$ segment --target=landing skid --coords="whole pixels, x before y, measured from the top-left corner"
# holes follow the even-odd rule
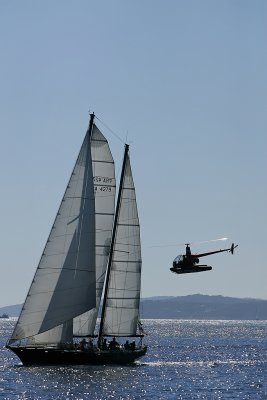
[[[192,273],[208,271],[212,270],[212,268],[211,266],[203,265],[198,265],[200,266],[196,266],[188,268],[170,268],[170,270],[174,273],[179,274]]]

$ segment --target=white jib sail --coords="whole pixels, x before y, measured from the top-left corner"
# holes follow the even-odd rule
[[[115,171],[113,158],[107,140],[94,124],[91,142],[92,165],[94,185],[95,201],[95,216],[96,238],[96,307],[84,314],[74,319],[74,334],[80,336],[93,335],[95,327],[102,293],[111,241],[115,204]]]
[[[60,325],[45,332],[32,336],[27,339],[27,344],[30,345],[43,345],[47,344],[52,345],[57,345],[61,343],[72,343],[73,333],[73,320],[69,320],[71,321],[67,321]]]
[[[117,224],[113,256],[111,266],[110,277],[108,286],[107,297],[103,328],[103,335],[122,336],[132,336],[136,335],[138,321],[140,297],[141,273],[141,257],[140,230],[135,191],[130,164],[129,156],[127,155],[124,178],[123,182],[122,195]]]
[[[54,328],[71,320],[78,315],[95,307],[96,303],[95,293],[96,289],[95,278],[95,208],[93,179],[89,132],[87,132],[54,223],[26,299],[20,316],[11,338],[11,342],[36,335]]]

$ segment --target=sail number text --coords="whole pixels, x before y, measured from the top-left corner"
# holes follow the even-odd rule
[[[95,176],[93,179],[94,183],[103,183],[105,184],[112,183],[112,178],[106,177]]]
[[[110,186],[106,186],[107,184],[111,184],[113,179],[108,177],[104,177],[96,176],[93,179],[94,183],[96,184],[94,187],[95,192],[99,191],[104,192],[111,192],[111,188]]]
[[[106,192],[111,192],[111,187],[107,186],[95,186],[94,189],[95,192],[99,191]]]

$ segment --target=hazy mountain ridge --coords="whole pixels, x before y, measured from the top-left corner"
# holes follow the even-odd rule
[[[176,297],[172,296],[168,296],[145,298],[141,301],[141,315],[143,319],[212,319],[239,320],[267,320],[267,300],[244,298],[239,298],[225,297],[220,295],[214,296],[195,294],[196,295],[180,296]],[[13,318],[19,315],[22,305],[18,305],[13,305],[0,308],[0,315],[6,313]]]
[[[13,305],[2,307],[0,309],[0,316],[5,313],[9,315],[11,317],[17,317],[19,314],[22,307],[22,304],[16,304],[18,305]]]
[[[187,296],[163,298],[157,297],[144,299],[142,302],[142,314],[143,318],[170,319],[214,319],[237,320],[267,320],[267,300],[244,298],[236,298],[220,296],[212,296],[196,294]]]

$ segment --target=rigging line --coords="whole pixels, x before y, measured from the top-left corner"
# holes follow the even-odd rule
[[[79,320],[79,327],[77,331],[80,332],[81,329],[82,331],[82,327],[83,328],[87,325],[89,321],[89,317],[87,317],[87,319],[82,320],[81,315],[74,318],[80,319]],[[92,310],[87,311],[89,312]]]
[[[124,144],[125,144],[125,143],[118,134],[117,134],[107,125],[99,118],[96,116],[94,117],[101,122],[114,136]]]
[[[69,268],[53,267],[40,267],[37,269],[42,270],[49,270],[54,271],[54,270],[71,271],[80,271],[89,272],[93,273],[95,271],[93,270],[84,269],[78,268]]]

